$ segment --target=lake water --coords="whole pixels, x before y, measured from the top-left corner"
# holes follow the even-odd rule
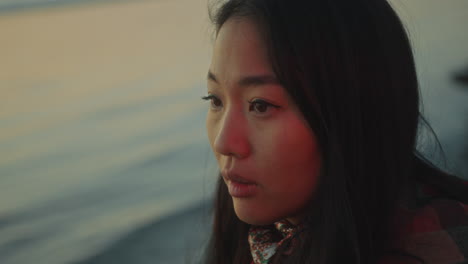
[[[48,263],[129,263],[179,263],[183,259],[174,256],[174,248],[159,246],[162,241],[172,246],[170,241],[202,225],[192,219],[211,196],[216,168],[205,136],[204,121],[207,104],[199,99],[205,92],[204,75],[208,65],[210,45],[204,0],[144,1],[57,6],[39,10],[33,9],[12,10],[12,4],[21,5],[19,1],[0,1],[0,8],[5,10],[0,17],[0,40],[2,44],[0,72],[0,200],[0,264]],[[461,0],[448,2],[419,0],[408,3],[404,1],[392,1],[402,13],[414,42],[425,113],[439,137],[447,155],[449,169],[468,179],[467,157],[468,141],[468,89],[451,81],[451,73],[468,63],[468,36],[465,26],[468,19],[468,2]],[[196,250],[199,233],[187,238],[191,250]],[[136,244],[157,245],[152,248],[136,249]],[[20,1],[35,6],[49,1]]]

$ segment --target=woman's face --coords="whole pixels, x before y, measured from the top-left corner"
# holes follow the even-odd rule
[[[225,183],[233,200],[235,212],[240,219],[248,224],[261,225],[268,224],[286,218],[293,223],[300,221],[303,210],[314,194],[318,181],[320,158],[315,135],[285,90],[277,81],[267,56],[266,47],[255,24],[247,19],[230,19],[221,27],[215,42],[211,64],[208,75],[208,98],[211,102],[206,121],[207,132],[210,144],[216,158]]]

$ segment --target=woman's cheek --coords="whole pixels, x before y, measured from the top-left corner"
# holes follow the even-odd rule
[[[212,150],[214,151],[214,144],[218,131],[217,122],[215,118],[213,117],[211,113],[208,113],[206,119],[206,129],[209,142],[210,145]]]

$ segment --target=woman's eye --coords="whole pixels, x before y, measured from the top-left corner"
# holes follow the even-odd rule
[[[210,100],[211,102],[211,104],[212,108],[216,109],[222,106],[222,103],[220,99],[213,95],[210,95],[202,97],[203,100]]]
[[[273,107],[275,108],[279,108],[279,106],[277,106],[259,99],[257,99],[250,102],[249,102],[250,104],[249,111],[254,111],[260,114],[263,114],[267,112],[269,108]]]
[[[265,115],[271,107],[272,108],[280,108],[280,107],[259,99],[256,99],[252,101],[247,102],[249,103],[249,112],[254,112],[261,115]],[[204,100],[209,100],[211,103],[211,108],[215,110],[217,110],[223,106],[222,102],[219,98],[215,96],[210,94],[201,98]]]

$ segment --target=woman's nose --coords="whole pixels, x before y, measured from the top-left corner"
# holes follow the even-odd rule
[[[233,156],[239,159],[247,157],[250,153],[249,132],[247,120],[243,118],[241,113],[236,113],[231,110],[228,112],[226,112],[224,116],[220,122],[214,144],[215,151],[223,155],[228,156]]]

